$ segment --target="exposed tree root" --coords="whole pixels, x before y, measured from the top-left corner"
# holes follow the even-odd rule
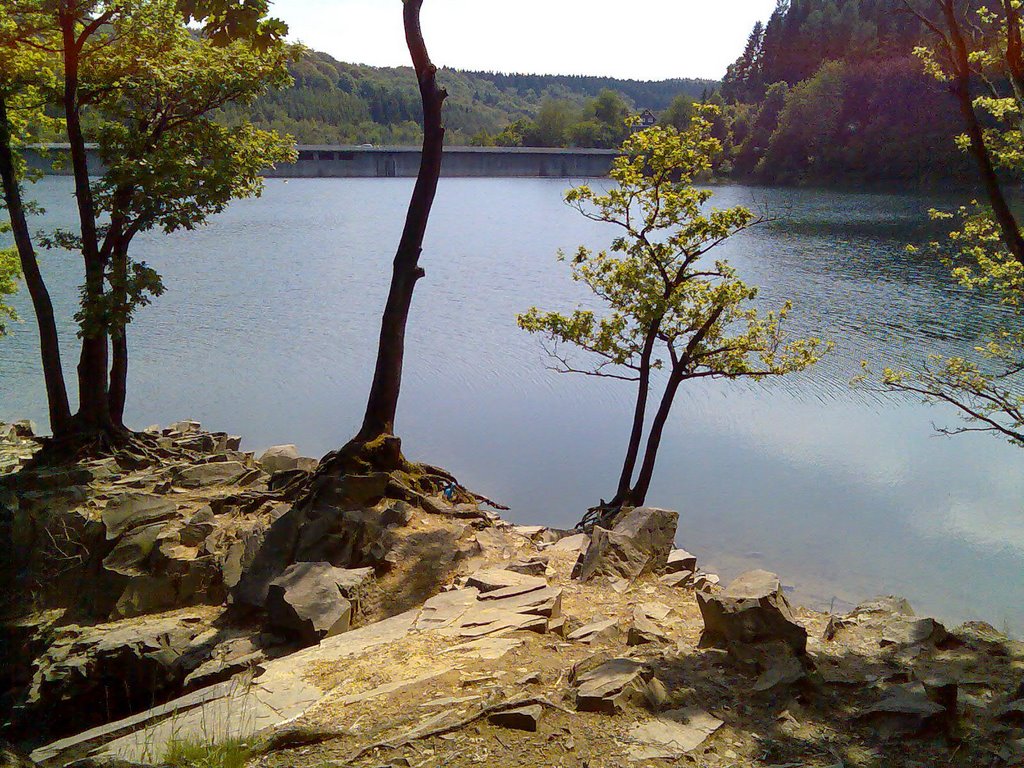
[[[467,489],[448,471],[432,465],[410,462],[402,455],[400,438],[393,435],[382,435],[370,441],[352,440],[342,448],[325,456],[307,485],[314,496],[325,480],[344,476],[383,473],[390,475],[387,490],[388,497],[407,502],[431,514],[464,517],[480,517],[481,513],[474,510],[459,510],[460,505],[485,505],[500,510],[507,510],[507,507]],[[443,497],[446,504],[439,504],[430,497]]]
[[[159,445],[157,437],[146,433],[136,432],[123,428],[111,427],[101,429],[79,430],[57,437],[38,438],[42,448],[24,465],[24,469],[34,469],[64,467],[99,459],[112,458],[124,469],[132,470],[159,465],[170,459],[189,459],[188,451],[178,448],[167,448]]]
[[[606,502],[602,499],[600,504],[589,508],[579,523],[575,526],[576,530],[589,533],[597,526],[607,529],[612,528],[622,514],[634,508],[626,503]]]

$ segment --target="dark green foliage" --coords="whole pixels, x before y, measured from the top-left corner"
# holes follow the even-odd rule
[[[695,97],[715,82],[702,80],[633,81],[599,77],[561,76],[468,72],[442,68],[437,77],[449,94],[445,111],[448,144],[495,144],[549,146],[617,146],[623,137],[621,123],[627,112],[644,109],[663,110],[680,94]],[[339,62],[326,54],[312,51],[290,67],[296,84],[290,88],[267,95],[250,107],[233,106],[224,110],[223,119],[231,125],[250,117],[258,127],[292,134],[300,144],[414,144],[420,142],[420,101],[411,67],[383,68]]]
[[[756,25],[741,56],[728,69],[720,92],[730,104],[724,115],[729,124],[727,155],[734,173],[769,183],[852,183],[875,182],[922,183],[970,178],[966,160],[952,140],[962,129],[953,97],[943,85],[927,75],[911,51],[928,36],[919,21],[897,0],[781,0],[766,26]]]

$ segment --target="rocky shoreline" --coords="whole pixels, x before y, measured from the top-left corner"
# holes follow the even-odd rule
[[[41,445],[30,423],[0,424],[0,529],[3,624],[0,633],[0,736],[46,766],[161,765],[172,742],[244,741],[253,766],[675,765],[728,766],[1024,766],[1024,646],[977,622],[949,630],[931,618],[916,617],[904,599],[879,597],[841,616],[790,607],[776,575],[748,571],[723,589],[690,553],[675,548],[676,512],[649,508],[632,510],[609,529],[588,534],[507,523],[435,467],[419,474],[370,472],[326,478],[291,446],[277,446],[258,457],[240,450],[241,439],[187,422],[147,430],[149,450],[61,468],[24,468]]]

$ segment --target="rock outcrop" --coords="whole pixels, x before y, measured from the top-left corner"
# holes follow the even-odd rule
[[[783,592],[781,583],[777,575],[761,570],[755,570],[739,575],[722,594],[697,594],[697,601],[705,625],[700,645],[723,647],[732,651],[743,647],[762,643],[780,641],[795,654],[805,655],[807,642],[807,630],[794,620],[791,608]]]
[[[591,535],[589,544],[578,565],[578,577],[583,581],[598,579],[621,579],[632,580],[642,575],[662,571],[672,550],[679,513],[669,510],[647,507],[632,509],[620,519],[610,531],[596,526]]]
[[[60,738],[33,751],[32,758],[47,765],[130,766],[161,761],[170,739],[205,741],[216,723],[217,739],[243,739],[264,751],[251,764],[308,768],[328,763],[364,768],[426,764],[647,765],[693,761],[709,766],[848,762],[914,768],[924,765],[1018,765],[1024,758],[1023,646],[978,622],[948,631],[896,597],[870,601],[844,616],[790,608],[777,578],[764,572],[746,574],[722,591],[688,553],[670,548],[675,514],[641,510],[631,525],[612,528],[624,538],[594,548],[593,573],[586,581],[570,576],[591,539],[539,526],[510,526],[460,498],[452,503],[411,475],[365,473],[334,479],[296,504],[289,488],[308,490],[313,479],[299,467],[270,473],[227,436],[214,436],[189,422],[150,432],[167,454],[155,467],[109,460],[0,478],[0,527],[34,552],[12,547],[19,561],[8,591],[34,608],[3,624],[3,715],[17,703],[18,739]],[[233,483],[181,487],[188,466],[240,463],[247,470]]]
[[[295,470],[301,470],[310,472],[314,470],[318,463],[316,459],[301,456],[295,445],[289,444],[270,447],[259,457],[258,462],[262,469],[270,474]]]
[[[265,606],[271,628],[295,634],[304,642],[313,643],[348,630],[352,620],[352,603],[349,599],[372,577],[372,568],[348,569],[337,568],[326,562],[301,562],[289,566],[282,575],[270,583]]]

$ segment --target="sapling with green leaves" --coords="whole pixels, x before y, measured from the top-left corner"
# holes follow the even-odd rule
[[[712,107],[701,107],[684,132],[665,125],[634,132],[625,141],[609,175],[615,186],[603,193],[586,184],[572,188],[565,195],[566,202],[588,219],[617,227],[618,233],[607,250],[595,251],[582,245],[570,256],[560,251],[559,259],[569,262],[573,280],[585,284],[606,307],[602,312],[580,307],[567,314],[533,308],[517,317],[520,328],[542,336],[558,371],[635,382],[637,391],[633,420],[621,473],[612,500],[592,509],[580,524],[610,524],[622,508],[642,505],[646,500],[664,430],[680,385],[693,379],[762,379],[802,370],[813,364],[828,345],[815,338],[789,339],[783,329],[792,305],[785,303],[776,310],[762,314],[752,304],[759,290],[743,282],[726,260],[709,261],[711,250],[761,220],[745,207],[707,208],[712,192],[695,186],[722,147],[711,134]],[[585,354],[580,362],[570,356],[566,346]],[[648,409],[654,398],[658,401],[648,429]]]

